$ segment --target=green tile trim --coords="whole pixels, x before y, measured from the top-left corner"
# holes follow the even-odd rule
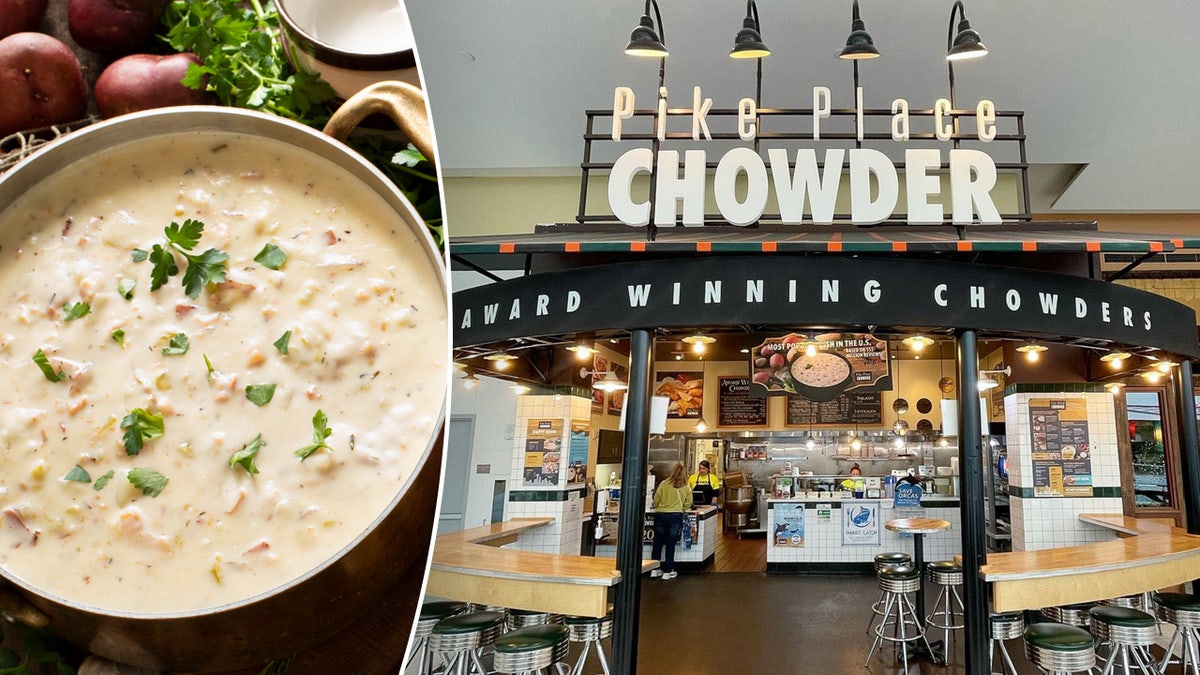
[[[1122,496],[1122,490],[1118,487],[1093,487],[1093,497],[1115,498]]]
[[[1107,391],[1101,383],[1077,382],[1075,383],[1032,383],[1012,384],[1007,386],[1004,392],[1006,396],[1018,393],[1045,393],[1049,394],[1062,393],[1103,393]]]
[[[1117,487],[1093,487],[1093,493],[1089,498],[1116,498],[1122,496],[1121,488]],[[1035,498],[1034,489],[1026,487],[1018,487],[1009,485],[1008,495],[1025,499],[1031,499]],[[1060,497],[1047,497],[1047,499],[1060,499]]]
[[[567,501],[576,496],[582,496],[583,488],[578,489],[564,490],[525,490],[521,491],[515,490],[509,492],[508,502],[560,502]]]
[[[1008,494],[1013,497],[1017,497],[1026,499],[1030,499],[1034,498],[1034,488],[1018,487],[1010,484]]]

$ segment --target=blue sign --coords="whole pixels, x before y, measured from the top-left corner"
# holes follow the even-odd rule
[[[921,505],[921,500],[923,491],[920,485],[901,480],[897,485],[895,489],[893,506],[896,508],[919,508]]]
[[[842,500],[843,523],[842,542],[843,546],[852,545],[869,545],[876,546],[880,544],[880,524],[879,517],[880,503],[876,501],[858,501]]]

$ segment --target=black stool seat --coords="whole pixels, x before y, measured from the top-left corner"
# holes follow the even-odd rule
[[[1003,612],[991,614],[989,618],[992,623],[1007,623],[1019,619],[1023,620],[1024,616],[1023,612],[1019,611],[1013,611],[1011,612]]]
[[[564,615],[563,620],[566,625],[588,625],[601,623],[605,621],[611,621],[612,619],[611,615],[603,617],[577,616],[571,615]]]
[[[902,564],[893,567],[881,569],[877,572],[878,578],[882,579],[898,581],[906,581],[920,578],[920,573],[912,564]]]
[[[1054,651],[1081,651],[1092,649],[1094,645],[1093,636],[1085,630],[1071,626],[1053,623],[1036,623],[1025,628],[1024,635],[1025,639],[1031,644],[1039,648]]]
[[[1156,626],[1155,618],[1142,611],[1125,607],[1101,605],[1091,608],[1090,612],[1093,618],[1114,626],[1134,628],[1147,628]]]
[[[1085,611],[1094,606],[1097,603],[1089,602],[1085,602],[1081,603],[1077,603],[1062,605],[1058,606],[1060,610],[1066,610]]]
[[[874,561],[877,563],[896,564],[907,563],[911,562],[911,557],[909,554],[901,552],[885,552],[874,555]]]
[[[550,613],[539,610],[513,609],[509,609],[509,614],[513,616],[532,616],[546,614]]]
[[[467,609],[469,603],[454,601],[429,601],[422,604],[419,617],[421,621],[436,619],[440,620],[449,617],[454,616],[463,612]]]
[[[510,632],[497,638],[494,644],[494,650],[499,653],[520,653],[553,648],[568,639],[569,630],[565,625],[555,624],[531,626]]]
[[[934,571],[948,573],[962,572],[962,565],[954,560],[942,560],[944,561],[939,561],[927,563],[927,569]]]
[[[1161,605],[1177,611],[1200,612],[1200,600],[1193,595],[1182,593],[1167,593],[1157,592],[1154,596],[1156,602]]]
[[[479,632],[504,623],[506,619],[506,614],[498,612],[475,612],[477,613],[463,614],[449,617],[441,620],[433,627],[433,634],[450,635]]]

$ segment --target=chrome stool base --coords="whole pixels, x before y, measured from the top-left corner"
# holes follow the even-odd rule
[[[886,598],[884,613],[874,631],[875,637],[865,663],[869,663],[875,651],[883,641],[891,642],[901,650],[903,662],[904,672],[908,673],[908,642],[920,640],[928,654],[934,653],[926,637],[926,633],[913,601],[908,598],[909,594],[922,592],[920,575],[907,579],[899,579],[879,578],[879,586]],[[886,633],[888,626],[892,627],[892,635],[888,637]],[[912,570],[910,565],[906,570]]]
[[[995,675],[994,664],[995,651],[999,649],[1005,669],[1005,675],[1020,675],[1006,647],[1006,640],[1021,638],[1024,628],[1024,618],[1022,613],[1018,612],[995,614],[990,617],[991,631],[991,642],[992,648],[989,653],[989,672]]]
[[[594,645],[603,675],[611,675],[610,670],[602,640],[610,638],[612,633],[612,618],[610,614],[602,618],[574,617],[564,617],[566,625],[570,631],[569,638],[570,642],[578,642],[583,644],[581,652],[574,666],[570,671],[570,675],[582,675],[591,649]]]

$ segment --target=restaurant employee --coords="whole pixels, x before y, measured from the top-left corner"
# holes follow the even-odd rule
[[[708,460],[700,460],[698,467],[698,472],[689,476],[688,483],[693,491],[699,491],[703,493],[703,503],[717,505],[720,485],[718,478],[710,472],[710,464]]]

